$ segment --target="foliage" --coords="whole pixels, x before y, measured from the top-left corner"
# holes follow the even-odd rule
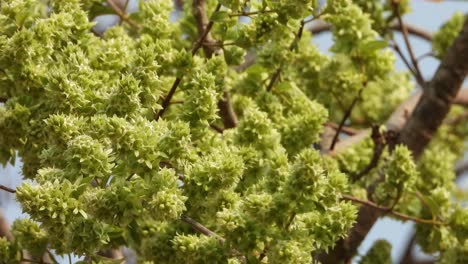
[[[435,239],[423,249],[443,252],[443,261],[466,248],[463,242],[468,236],[467,212],[450,200],[453,178],[450,168],[462,150],[444,147],[446,143],[461,144],[465,131],[442,130],[422,159],[415,164],[409,150],[402,145],[386,151],[378,165],[364,180],[356,181],[351,177],[370,163],[374,144],[369,139],[336,157],[323,156],[318,148],[325,121],[339,122],[354,99],[361,99],[348,121],[357,128],[376,123],[382,124],[409,94],[412,89],[409,74],[394,71],[394,55],[387,47],[390,7],[378,1],[330,0],[325,7],[312,0],[250,1],[228,0],[208,1],[205,12],[213,26],[205,47],[215,50],[212,57],[193,47],[207,39],[201,39],[190,3],[186,4],[181,20],[171,21],[172,1],[140,1],[138,11],[124,18],[123,24],[110,27],[102,36],[93,32],[94,16],[115,12],[98,0],[43,1],[29,0],[7,0],[0,3],[0,97],[7,100],[0,108],[0,161],[5,165],[21,158],[24,177],[31,180],[16,188],[16,198],[31,218],[14,221],[12,242],[0,237],[0,263],[19,263],[24,249],[36,260],[49,248],[60,254],[74,254],[98,261],[99,252],[123,246],[136,250],[140,262],[169,263],[309,263],[316,254],[330,250],[340,238],[344,238],[356,220],[357,206],[341,198],[345,194],[364,196],[370,180],[381,179],[373,196],[381,204],[421,218],[441,217],[448,221],[441,226],[421,225],[417,232]],[[304,29],[306,21],[320,18],[331,24],[334,43],[329,54],[322,53],[309,41],[313,36]],[[219,133],[214,128],[222,126],[224,117],[218,108],[227,93],[231,95],[232,105],[239,121],[236,127]],[[378,258],[389,262],[388,244],[380,242],[363,258],[362,263],[375,263]],[[248,52],[257,54],[255,64],[240,71],[236,70]],[[187,217],[200,223],[212,233],[200,232],[186,221]],[[436,38],[444,38],[455,31],[453,24],[447,32],[443,29]],[[433,49],[441,54],[448,45],[439,41]],[[409,12],[407,1],[401,1],[401,13]],[[249,23],[239,23],[238,16],[250,16]],[[431,153],[440,151],[446,154],[435,160]]]

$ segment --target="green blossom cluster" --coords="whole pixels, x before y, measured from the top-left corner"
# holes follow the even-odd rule
[[[21,158],[24,178],[32,179],[17,188],[16,198],[30,218],[16,221],[11,229],[15,240],[0,239],[0,259],[10,263],[19,262],[25,249],[37,260],[50,248],[59,254],[74,253],[99,262],[99,252],[124,246],[134,250],[141,263],[311,263],[313,256],[330,250],[338,240],[345,237],[356,219],[357,207],[342,199],[343,194],[365,194],[364,184],[382,177],[374,198],[384,205],[400,202],[395,208],[423,217],[429,213],[413,195],[418,191],[436,203],[430,214],[447,216],[449,227],[421,230],[435,237],[444,231],[451,241],[458,241],[455,248],[437,244],[434,248],[447,250],[447,256],[461,247],[468,225],[464,219],[466,212],[452,205],[449,194],[452,177],[445,171],[460,149],[445,148],[448,154],[437,164],[428,157],[415,165],[408,149],[402,146],[385,152],[379,165],[366,180],[350,183],[351,176],[371,162],[373,144],[369,139],[335,158],[323,156],[318,148],[325,121],[339,122],[351,102],[359,96],[360,101],[349,120],[355,126],[383,122],[410,91],[409,76],[393,71],[394,58],[382,36],[390,21],[381,18],[390,7],[379,8],[376,0],[367,5],[362,1],[332,0],[323,8],[314,0],[246,1],[233,0],[207,1],[203,11],[186,1],[181,19],[171,22],[172,0],[140,1],[138,11],[124,17],[122,23],[109,28],[101,35],[93,31],[93,19],[98,15],[115,13],[112,7],[99,0],[42,1],[28,0],[9,0],[0,2],[0,97],[6,102],[0,106],[0,163],[7,164]],[[306,29],[306,22],[321,17],[331,24],[334,42],[330,55],[322,53],[309,41],[313,37]],[[238,119],[234,128],[222,129],[226,117],[219,108],[228,93]],[[388,261],[388,245],[382,242],[363,259]],[[212,30],[201,40],[197,12],[205,12]],[[452,131],[445,131],[434,146],[460,141]],[[246,54],[255,54],[255,64],[239,70]],[[239,23],[239,16],[250,16],[249,23]],[[438,151],[436,146],[427,151]]]
[[[436,56],[440,58],[443,57],[446,52],[452,44],[454,40],[462,28],[464,22],[466,18],[466,16],[460,12],[457,12],[445,23],[440,27],[439,31],[434,34],[434,38],[432,44],[432,48]]]

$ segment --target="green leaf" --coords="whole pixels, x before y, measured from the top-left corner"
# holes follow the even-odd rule
[[[225,11],[219,11],[217,12],[216,12],[211,16],[210,21],[218,22],[226,20],[229,18],[229,13]]]
[[[363,44],[361,48],[367,52],[370,52],[385,48],[386,46],[387,48],[388,44],[386,41],[380,40],[373,40],[375,41],[370,41]]]

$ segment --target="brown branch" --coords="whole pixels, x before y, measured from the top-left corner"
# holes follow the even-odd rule
[[[203,45],[204,42],[211,43],[217,42],[211,37],[210,32],[214,24],[214,21],[210,21],[206,14],[206,4],[205,0],[194,0],[192,4],[192,13],[195,18],[197,26],[198,31],[200,36],[192,50],[192,56],[203,46],[205,54],[208,58],[212,57],[215,50],[207,45]],[[221,4],[218,4],[213,12],[215,13],[219,11],[221,7]]]
[[[364,205],[380,211],[385,214],[390,214],[402,220],[408,221],[412,221],[416,223],[434,225],[445,225],[442,222],[430,219],[424,219],[408,215],[395,211],[390,207],[388,207],[382,206],[367,200],[363,200],[352,196],[346,195],[342,195],[342,199],[350,201]]]
[[[371,139],[372,138],[374,145],[373,155],[371,160],[369,164],[361,171],[351,177],[353,181],[357,181],[365,175],[369,173],[373,168],[377,167],[379,161],[384,149],[386,145],[385,139],[383,135],[381,134],[379,130],[379,126],[376,125],[372,127]]]
[[[403,127],[400,135],[398,139],[398,143],[406,145],[413,154],[415,159],[419,158],[422,152],[427,145],[447,114],[452,104],[457,102],[457,98],[462,90],[460,91],[461,86],[468,72],[468,20],[465,22],[462,30],[443,58],[432,80],[423,93],[415,94],[397,109],[387,122],[387,126]],[[349,260],[355,253],[358,247],[367,235],[369,231],[377,220],[382,214],[382,212],[372,212],[367,205],[360,208],[356,225],[351,229],[347,239],[338,241],[333,251],[326,255],[324,253],[321,257],[322,263],[340,263],[344,260]],[[414,111],[411,110],[416,103]],[[462,95],[460,99],[466,99]],[[365,138],[367,133],[363,133]]]
[[[261,11],[244,12],[239,13],[235,13],[229,14],[229,17],[232,17],[247,16],[245,17],[249,16],[263,14],[267,13],[271,13],[278,12],[278,10],[259,10]]]
[[[266,88],[267,91],[271,91],[274,85],[279,77],[281,73],[282,69],[283,68],[279,67],[272,76],[272,77],[269,82]]]
[[[212,37],[210,33],[211,28],[213,25],[213,21],[209,22],[209,19],[206,14],[206,4],[205,0],[195,0],[192,4],[192,11],[196,21],[198,32],[201,37],[198,43],[199,47],[203,46],[204,52],[206,57],[210,58],[219,50],[219,46],[217,42]],[[229,92],[225,89],[223,96],[218,102],[219,113],[224,125],[224,129],[227,129],[236,127],[238,120],[232,105]],[[221,5],[218,5],[215,10],[215,12],[219,11]],[[195,52],[191,53],[195,55]]]
[[[228,129],[236,127],[238,122],[237,117],[237,116],[232,105],[232,104],[229,92],[226,89],[223,94],[223,98],[218,101],[219,114],[223,122],[224,128],[224,129]]]
[[[416,79],[421,86],[422,87],[423,87],[418,78],[417,72],[415,70],[411,65],[407,59],[404,55],[399,46],[396,42],[393,43],[389,45],[395,50],[395,51],[399,56],[405,65],[412,74]]]
[[[138,29],[138,28],[142,27],[140,25],[128,17],[122,9],[112,0],[106,0],[107,3],[114,11],[120,18],[120,19],[124,21],[133,27]]]
[[[394,0],[392,0],[391,5],[392,3],[393,10],[395,15],[396,15],[398,22],[398,24],[403,35],[404,41],[410,57],[415,73],[415,77],[418,82],[421,86],[421,87],[425,87],[425,82],[422,75],[418,65],[418,63],[415,57],[412,46],[409,40],[409,35],[408,30],[406,26],[403,22],[401,14],[399,8],[399,2]]]
[[[10,193],[16,193],[16,190],[3,185],[0,185],[0,189],[6,191]]]
[[[162,102],[162,109],[154,115],[156,122],[165,112],[169,108],[171,100],[181,82],[184,75],[176,78],[169,92]],[[197,23],[199,27],[200,34],[200,38],[196,41],[193,48],[191,52],[193,57],[198,50],[202,47],[212,28],[214,23],[213,21],[210,21],[205,29],[202,24],[201,26]],[[206,6],[204,0],[194,0],[193,5],[193,10],[195,18],[201,23],[205,23],[205,19],[207,20],[206,14],[204,15],[201,14]],[[215,13],[219,11],[221,7],[221,4],[218,4],[213,12]],[[209,49],[205,49],[205,52],[209,52],[207,55],[213,53],[210,53]]]
[[[363,88],[361,88],[356,96],[346,111],[340,123],[330,146],[329,150],[332,151],[333,151],[338,140],[339,136],[340,133],[346,121],[349,117],[351,114],[354,107],[360,98]]]
[[[405,125],[410,115],[413,111],[416,106],[422,95],[421,89],[412,95],[405,101],[394,111],[386,122],[385,126],[387,130],[391,130],[395,132],[400,132]],[[360,142],[366,138],[370,135],[370,129],[360,131],[356,134],[350,137],[344,139],[338,142],[335,147],[333,151],[328,153],[329,155],[334,156],[342,152],[348,148]],[[453,100],[453,104],[468,106],[468,88],[464,89],[461,89]]]
[[[225,239],[221,237],[203,225],[191,218],[185,215],[182,215],[181,218],[182,221],[190,225],[191,225],[192,228],[198,232],[210,237],[214,237],[223,244],[225,241]]]
[[[221,134],[223,133],[223,129],[219,127],[214,124],[210,124],[210,128],[211,128],[217,132]]]
[[[341,131],[342,132],[348,135],[354,135],[359,133],[360,131],[360,130],[347,126],[342,126]],[[335,130],[337,130],[339,126],[339,125],[333,122],[329,121],[324,124],[324,125],[334,129]]]
[[[4,98],[0,98],[0,103],[6,103],[8,99]]]
[[[289,50],[294,50],[294,48],[295,48],[302,37],[305,24],[304,21],[301,21],[301,24],[299,29],[295,36],[294,40],[293,41],[290,45]],[[269,82],[266,88],[267,91],[271,91],[274,85],[280,76],[281,75],[282,67],[280,66],[275,72]]]
[[[124,12],[127,10],[128,5],[130,1],[131,0],[124,0],[125,2],[121,10]],[[121,18],[119,22],[119,25],[122,25],[124,21],[122,18]]]
[[[465,78],[468,73],[468,19],[464,24],[463,29],[443,58],[432,80],[427,87],[427,92],[424,92],[416,107],[401,133],[400,142],[408,146],[416,158],[420,155],[438,128],[442,123],[457,95]]]
[[[209,229],[200,223],[189,217],[185,215],[182,215],[181,218],[182,221],[188,224],[196,231],[209,237],[213,237],[217,239],[220,243],[225,243],[225,239]],[[242,262],[240,263],[246,263],[246,260],[244,255],[237,250],[235,249],[231,249],[231,254],[236,257]]]
[[[183,76],[176,78],[169,92],[165,98],[162,103],[162,109],[158,112],[156,113],[155,118],[156,121],[163,115],[171,103],[170,103],[172,98],[175,93],[177,88],[182,80]]]

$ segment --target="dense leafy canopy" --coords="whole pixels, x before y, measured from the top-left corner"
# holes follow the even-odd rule
[[[319,253],[331,249],[337,240],[345,236],[356,220],[357,207],[341,196],[352,195],[365,200],[369,184],[378,180],[372,198],[376,203],[421,219],[433,219],[435,224],[418,223],[417,236],[425,252],[441,252],[441,263],[464,263],[467,256],[468,214],[451,194],[454,188],[453,164],[463,151],[463,138],[468,130],[462,125],[444,126],[418,163],[414,162],[408,149],[402,145],[384,152],[378,165],[360,180],[352,177],[367,166],[372,158],[374,143],[370,138],[333,157],[320,154],[330,146],[320,146],[323,124],[328,121],[340,122],[350,105],[359,99],[347,122],[358,128],[384,123],[396,106],[408,97],[414,86],[406,72],[395,72],[393,52],[386,47],[394,34],[388,29],[393,16],[391,5],[376,1],[329,0],[325,7],[312,0],[248,1],[230,0],[208,1],[205,12],[212,24],[208,46],[214,52],[213,56],[193,48],[205,40],[197,30],[197,19],[188,0],[180,20],[171,21],[172,0],[139,1],[139,10],[101,35],[93,33],[93,17],[114,11],[99,0],[65,1],[7,0],[0,3],[0,97],[6,100],[0,107],[0,161],[4,164],[22,158],[24,178],[33,179],[17,188],[16,197],[30,218],[16,220],[11,229],[15,240],[0,239],[0,263],[19,263],[24,248],[36,260],[49,248],[60,254],[76,254],[100,262],[99,251],[124,246],[135,250],[139,260],[160,263],[308,263]],[[306,29],[309,22],[319,18],[331,23],[334,43],[328,54],[320,52],[311,42],[312,36]],[[457,15],[436,34],[433,45],[435,53],[441,57],[462,27],[463,15]],[[228,94],[238,119],[237,127],[219,132],[215,129],[224,125],[217,104]],[[389,244],[381,240],[361,263],[389,263]],[[216,234],[211,236],[197,232],[185,219],[194,219]],[[256,54],[254,65],[239,70],[246,54]],[[399,2],[400,13],[409,12],[407,0]],[[247,23],[239,22],[239,16],[251,18]],[[172,98],[168,95],[176,83],[177,88]],[[167,107],[163,101],[172,99]]]

